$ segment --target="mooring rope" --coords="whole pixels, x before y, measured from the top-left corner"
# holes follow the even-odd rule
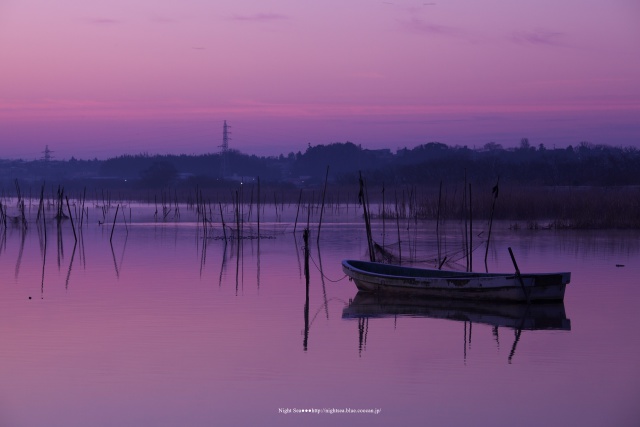
[[[331,282],[336,283],[341,281],[348,277],[346,274],[342,277],[340,279],[334,280],[330,278],[325,275],[311,255],[310,253],[309,256],[315,266],[322,276],[323,277],[327,280]]]

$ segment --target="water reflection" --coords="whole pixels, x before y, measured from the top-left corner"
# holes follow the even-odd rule
[[[612,248],[605,232],[583,233],[571,238],[551,232],[534,234],[495,232],[496,260],[489,255],[490,268],[507,271],[511,266],[506,247],[517,248],[519,264],[531,270],[565,268],[577,273],[565,300],[571,323],[561,305],[476,305],[463,302],[406,300],[357,294],[354,284],[342,279],[341,259],[367,256],[360,215],[355,220],[323,225],[321,245],[310,243],[305,254],[301,229],[290,237],[294,223],[260,222],[259,240],[245,221],[242,240],[234,229],[210,226],[205,237],[201,223],[186,220],[192,212],[183,210],[181,224],[153,224],[153,196],[143,223],[135,211],[128,242],[121,213],[111,242],[112,218],[110,212],[105,227],[95,226],[100,209],[89,227],[86,218],[75,222],[78,240],[74,246],[70,221],[62,222],[66,257],[56,266],[56,228],[51,211],[25,231],[19,223],[0,230],[2,363],[5,387],[0,389],[2,407],[11,413],[12,425],[47,425],[45,417],[62,426],[126,424],[125,419],[140,419],[152,413],[168,422],[153,425],[214,425],[226,411],[228,425],[283,425],[301,421],[274,414],[279,405],[303,405],[311,395],[317,404],[370,406],[381,405],[385,409],[378,418],[321,416],[304,417],[310,425],[418,425],[428,416],[439,425],[473,425],[479,418],[499,427],[520,423],[521,401],[533,402],[539,409],[530,414],[529,425],[553,425],[559,415],[577,425],[593,425],[584,420],[615,421],[617,412],[634,410],[631,400],[623,401],[616,396],[637,396],[638,360],[640,341],[627,331],[638,309],[638,234],[626,232],[627,239]],[[431,233],[422,232],[410,241],[412,256],[438,252]],[[443,255],[459,249],[458,240],[443,240]],[[34,412],[28,402],[45,402],[50,406]],[[387,226],[387,245],[395,239],[396,227]],[[613,252],[605,254],[595,250],[600,240]],[[316,207],[300,207],[300,219]],[[403,238],[403,264],[410,250]],[[232,423],[240,412],[252,418]],[[38,301],[46,282],[48,298]],[[247,285],[239,299],[235,294],[242,289],[242,276]],[[588,251],[582,251],[581,242],[590,242]],[[231,208],[225,214],[233,226]],[[246,411],[247,400],[257,405]],[[465,411],[459,411],[459,402],[465,401]],[[79,401],[84,411],[74,411]],[[110,420],[114,413],[123,419]]]
[[[21,238],[20,247],[15,269],[15,279],[18,279],[21,264],[24,251],[25,242],[26,234],[26,230],[23,228],[21,231]],[[4,239],[6,245],[6,229],[4,233]]]
[[[304,247],[304,264],[305,286],[305,291],[304,318],[304,329],[303,350],[306,352],[308,348],[309,328],[309,287],[310,283],[309,260],[310,255],[309,248],[309,230],[310,229],[306,228],[303,233]]]
[[[72,270],[77,246],[77,240],[74,244],[73,251],[72,249],[72,254],[66,278],[65,285],[65,289],[68,289],[69,280],[71,275]]]
[[[504,327],[523,330],[541,330],[546,329],[567,330],[571,329],[570,319],[566,318],[564,303],[520,304],[480,302],[462,300],[434,299],[387,295],[381,295],[359,291],[343,311],[343,318],[372,318],[405,316],[422,317],[481,323],[497,327]]]
[[[222,287],[223,274],[225,270],[226,265],[227,253],[227,241],[225,238],[223,248],[223,253],[221,259],[221,266],[219,276],[219,287]]]
[[[321,253],[319,241],[317,242],[318,260],[318,265],[316,265],[319,271],[322,285],[322,290],[325,309],[326,318],[329,319],[328,305],[326,288],[324,270],[323,270]]]
[[[342,315],[343,319],[358,319],[359,351],[366,349],[369,318],[389,318],[408,317],[442,319],[464,323],[464,357],[466,361],[466,351],[471,342],[473,323],[493,326],[492,332],[499,346],[499,328],[506,328],[515,331],[515,337],[508,359],[511,363],[523,330],[558,330],[571,331],[571,322],[566,316],[564,303],[519,304],[515,303],[497,303],[442,299],[433,299],[405,296],[381,295],[359,291],[344,309]]]
[[[114,242],[110,241],[110,245],[116,276],[119,280],[120,274],[124,260],[124,257],[128,239],[128,235],[126,235],[125,238],[122,249],[122,251],[119,262],[117,261],[114,249],[113,243]],[[74,249],[75,251],[75,246]]]

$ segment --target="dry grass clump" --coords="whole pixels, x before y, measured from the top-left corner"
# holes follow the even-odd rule
[[[640,187],[516,187],[501,185],[495,212],[495,219],[514,221],[513,228],[540,229],[629,229],[640,228]],[[440,218],[454,219],[463,217],[461,189],[450,191],[440,200]],[[491,188],[474,189],[472,199],[474,219],[488,219],[493,198]],[[435,219],[438,208],[438,189],[421,192],[416,214],[420,218]]]

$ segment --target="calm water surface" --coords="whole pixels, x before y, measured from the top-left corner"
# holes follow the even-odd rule
[[[572,271],[564,304],[542,315],[488,305],[482,316],[462,305],[434,308],[423,302],[399,307],[394,301],[364,300],[340,270],[342,258],[366,258],[364,227],[357,215],[325,216],[319,246],[316,242],[317,224],[312,224],[309,301],[307,311],[301,226],[294,236],[292,221],[261,223],[261,238],[223,243],[219,227],[204,241],[201,228],[188,221],[156,223],[148,216],[133,214],[133,224],[118,223],[110,245],[111,226],[96,226],[94,217],[75,246],[70,224],[64,222],[59,239],[54,222],[48,223],[46,250],[43,231],[34,224],[24,233],[14,226],[2,233],[0,249],[0,426],[253,426],[257,425],[444,426],[476,425],[497,426],[640,426],[640,337],[637,332],[640,295],[640,234],[636,232],[510,231],[507,224],[497,224],[488,258],[489,271],[513,271],[507,248],[512,246],[522,271]],[[430,258],[437,252],[432,223],[402,224],[403,256]],[[453,253],[461,246],[458,226],[452,225],[444,236],[442,252]],[[484,271],[484,247],[475,251],[474,269]],[[397,243],[397,229],[385,224],[385,241]],[[255,223],[245,229],[246,236],[257,235]],[[382,224],[376,224],[376,239],[382,240]],[[318,409],[321,413],[297,412]]]

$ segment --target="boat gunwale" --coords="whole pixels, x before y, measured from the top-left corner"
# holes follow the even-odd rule
[[[479,279],[497,277],[511,279],[518,277],[515,273],[489,273],[467,272],[460,272],[448,270],[441,270],[425,268],[403,266],[367,261],[348,259],[342,261],[343,267],[355,273],[383,278],[404,279],[432,278],[445,280],[450,279],[466,279],[477,278]],[[365,270],[356,266],[356,264],[362,264],[376,266],[382,266],[386,268],[400,271],[405,270],[412,271],[423,274],[412,275],[394,274],[386,274],[371,270]],[[569,277],[565,284],[569,283],[570,279],[570,272],[554,272],[552,273],[531,273],[520,274],[521,279],[551,276],[556,276]],[[428,275],[436,273],[433,277]],[[452,275],[447,275],[447,273],[452,273]]]

